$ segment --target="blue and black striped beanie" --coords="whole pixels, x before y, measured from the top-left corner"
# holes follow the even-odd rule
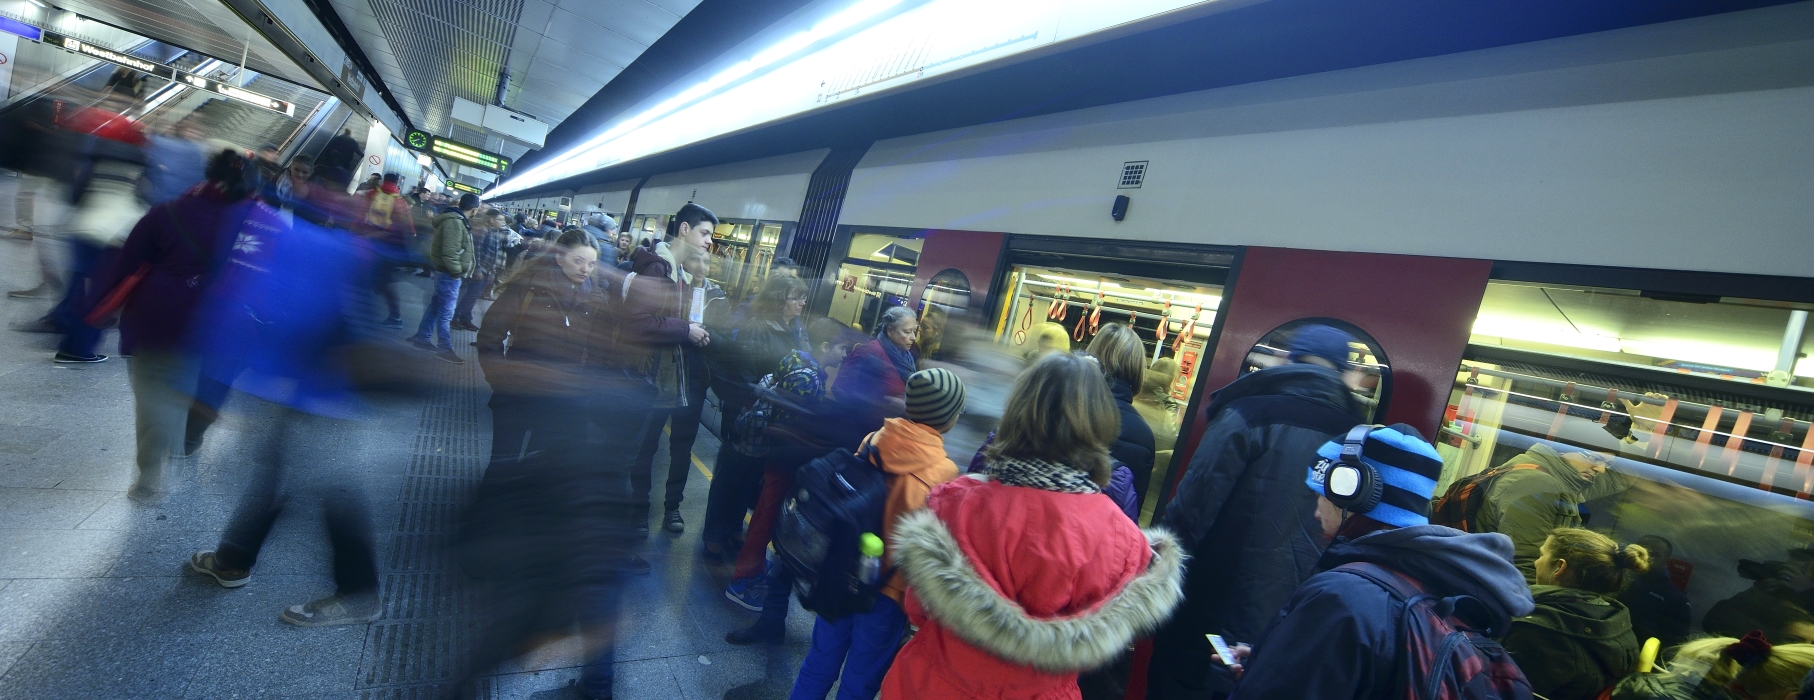
[[[1385,483],[1380,504],[1365,515],[1372,519],[1397,528],[1428,524],[1429,505],[1443,466],[1442,458],[1430,444],[1412,427],[1401,423],[1371,430],[1362,451],[1362,461],[1374,468]],[[1322,445],[1317,451],[1320,461],[1308,469],[1307,485],[1318,494],[1324,494],[1324,480],[1327,470],[1340,458],[1344,440],[1338,438]]]

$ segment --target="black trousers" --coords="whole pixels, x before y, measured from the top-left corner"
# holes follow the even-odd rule
[[[580,683],[587,693],[603,696],[611,687],[623,564],[641,539],[632,528],[635,509],[628,469],[651,398],[645,384],[613,382],[582,397],[493,396],[494,457],[462,526],[457,546],[468,571],[477,577],[485,600],[481,631],[467,657],[465,675],[468,682],[514,654],[523,641],[540,632],[579,623],[587,645]]]
[[[646,510],[651,497],[653,460],[659,447],[663,425],[669,425],[669,458],[663,506],[664,510],[678,509],[684,497],[684,492],[691,468],[691,450],[696,440],[705,403],[706,383],[702,381],[689,382],[689,393],[686,406],[651,410],[641,432],[641,443],[630,471],[632,492],[632,498]]]
[[[260,551],[278,517],[300,497],[309,496],[321,499],[327,534],[332,548],[333,573],[338,595],[373,593],[379,587],[362,471],[356,467],[338,467],[337,440],[324,438],[348,433],[347,421],[308,414],[246,395],[236,397],[263,418],[266,428],[252,451],[252,478],[217,549],[217,560],[225,567],[250,570],[255,566]]]

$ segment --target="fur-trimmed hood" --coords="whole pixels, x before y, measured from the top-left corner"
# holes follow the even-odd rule
[[[903,515],[893,530],[893,555],[913,594],[928,616],[963,640],[1003,660],[1056,674],[1097,668],[1115,659],[1133,639],[1157,629],[1181,602],[1184,553],[1170,533],[1159,529],[1143,531],[1153,554],[1148,569],[1129,581],[1121,590],[1088,612],[1070,617],[1047,619],[1032,618],[1017,602],[1006,598],[981,577],[945,524],[929,509]]]

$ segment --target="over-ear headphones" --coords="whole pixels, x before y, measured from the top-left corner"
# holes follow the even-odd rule
[[[1355,513],[1367,513],[1379,504],[1383,495],[1384,483],[1376,469],[1362,460],[1363,449],[1371,431],[1380,426],[1374,425],[1360,425],[1351,429],[1345,437],[1338,460],[1327,469],[1324,489],[1325,497],[1338,508]]]

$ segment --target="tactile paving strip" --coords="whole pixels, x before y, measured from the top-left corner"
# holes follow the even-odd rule
[[[441,366],[436,387],[428,392],[414,438],[411,462],[396,500],[400,507],[385,564],[380,600],[383,616],[367,630],[365,651],[356,685],[360,700],[427,700],[440,697],[457,678],[476,632],[476,598],[455,572],[445,547],[463,509],[485,468],[489,452],[488,433],[482,414],[476,362]],[[480,680],[471,697],[492,698],[493,680]]]

